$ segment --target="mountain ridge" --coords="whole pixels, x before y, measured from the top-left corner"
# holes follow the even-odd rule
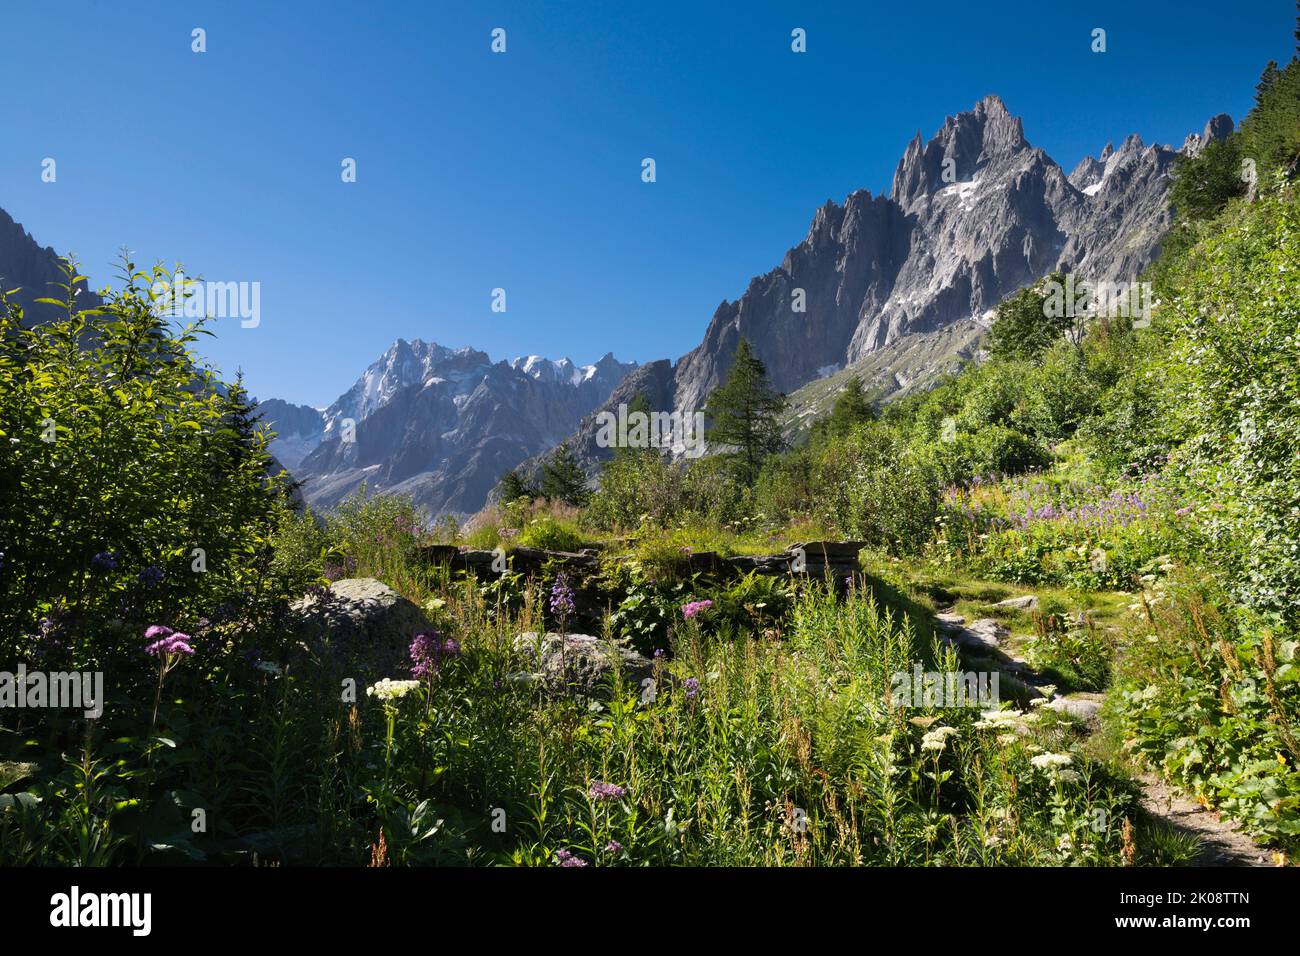
[[[671,362],[645,364],[617,388],[601,412],[643,391],[655,408],[685,413],[701,409],[711,391],[724,381],[740,337],[747,337],[777,390],[787,394],[848,368],[863,367],[880,396],[911,390],[976,354],[978,340],[1000,301],[1053,271],[1075,272],[1095,281],[1134,281],[1156,255],[1173,218],[1167,202],[1171,170],[1180,151],[1188,155],[1232,131],[1234,121],[1224,113],[1211,118],[1200,134],[1190,133],[1181,151],[1129,134],[1117,149],[1108,143],[1098,158],[1084,157],[1069,175],[1046,152],[1027,141],[1021,119],[1010,114],[1000,97],[989,94],[968,110],[948,117],[928,141],[917,132],[899,158],[888,196],[855,189],[841,204],[829,199],[814,212],[806,236],[769,272],[752,277],[741,296],[718,305],[699,346]],[[594,415],[568,440],[591,474],[610,451],[597,446]],[[948,331],[953,351],[947,358],[916,347],[921,338]],[[872,359],[897,343],[902,374]],[[536,473],[541,461],[531,461],[525,469]],[[805,312],[794,309],[801,293]]]
[[[470,514],[479,508],[502,473],[561,441],[636,365],[618,361],[610,352],[591,365],[578,366],[566,357],[555,361],[537,355],[494,361],[485,352],[468,347],[454,349],[420,339],[398,339],[337,399],[320,414],[318,433],[306,408],[268,399],[266,416],[292,423],[293,434],[278,436],[271,449],[290,466],[309,504],[331,507],[365,484],[369,490],[406,493],[430,513]]]

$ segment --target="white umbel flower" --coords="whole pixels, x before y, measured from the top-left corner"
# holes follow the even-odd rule
[[[419,687],[421,683],[417,680],[394,680],[386,678],[367,688],[367,695],[384,701],[399,699]]]
[[[1024,716],[1020,710],[990,710],[981,713],[981,720],[974,725],[977,729],[1005,729],[1013,726]]]
[[[934,729],[926,733],[922,738],[921,749],[925,751],[944,751],[948,737],[955,735],[957,731],[954,727],[942,726]]]
[[[1049,771],[1070,766],[1072,762],[1072,756],[1067,753],[1044,753],[1032,757],[1030,762],[1036,768]]]

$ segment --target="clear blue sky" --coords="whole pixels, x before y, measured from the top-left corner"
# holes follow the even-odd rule
[[[1066,167],[1130,133],[1176,145],[1215,112],[1245,113],[1264,62],[1292,55],[1295,7],[1291,0],[1046,0],[1042,2],[680,3],[664,2],[62,3],[5,0],[0,74],[6,94],[0,160],[0,204],[46,245],[77,253],[99,287],[123,243],[143,262],[179,260],[206,279],[261,282],[262,322],[255,330],[224,319],[205,351],[227,374],[241,367],[253,393],[324,406],[398,336],[480,347],[496,358],[535,353],[587,362],[610,350],[623,359],[674,358],[696,345],[718,302],[741,295],[752,275],[770,270],[804,234],[816,206],[862,187],[884,192],[906,141],[994,91],[1024,120],[1026,136]],[[58,161],[58,182],[40,182],[40,164],[47,155]],[[506,28],[508,53],[490,53],[490,30]],[[793,27],[807,29],[808,53],[789,51]],[[1108,30],[1108,52],[1089,51],[1092,28]],[[208,53],[190,52],[193,27],[207,29]],[[358,183],[340,182],[340,161],[358,161]],[[657,161],[658,183],[641,183],[641,159]],[[489,310],[493,287],[507,290],[507,313]]]

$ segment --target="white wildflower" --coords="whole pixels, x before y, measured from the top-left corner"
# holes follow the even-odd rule
[[[1005,729],[1014,725],[1023,715],[1019,710],[982,711],[981,718],[974,726],[978,729]]]
[[[1037,755],[1031,758],[1030,762],[1036,769],[1050,770],[1070,766],[1073,762],[1070,753],[1052,753],[1048,752]]]
[[[384,678],[367,689],[367,695],[384,701],[400,699],[410,692],[420,687],[420,682],[416,680],[410,680],[396,681],[388,678]]]
[[[958,733],[955,728],[945,726],[934,729],[926,733],[922,739],[921,750],[926,751],[941,751],[945,749],[947,738]]]

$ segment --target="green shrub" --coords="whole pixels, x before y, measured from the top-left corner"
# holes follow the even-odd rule
[[[519,535],[518,543],[525,546],[555,551],[577,551],[582,547],[584,540],[582,533],[576,524],[550,514],[540,513],[529,520]]]
[[[151,623],[192,630],[224,606],[248,622],[262,619],[293,596],[270,587],[271,539],[284,519],[285,477],[269,477],[268,435],[257,424],[251,403],[239,383],[224,388],[191,352],[203,323],[178,329],[155,307],[161,285],[174,277],[160,267],[144,273],[127,261],[122,289],[106,290],[103,308],[77,312],[70,292],[81,280],[68,265],[63,316],[28,328],[19,309],[0,300],[0,497],[9,505],[0,511],[0,659],[21,659],[59,647],[63,665],[114,670],[128,680],[140,679],[143,632]]]
[[[1293,187],[1267,191],[1255,204],[1230,210],[1222,222],[1222,232],[1193,249],[1178,270],[1181,286],[1168,305],[1175,318],[1175,344],[1170,361],[1179,368],[1182,394],[1177,411],[1187,437],[1175,453],[1176,467],[1206,506],[1204,521],[1212,559],[1231,575],[1238,599],[1254,607],[1280,615],[1292,623],[1300,619],[1300,492],[1300,405],[1296,401],[1300,346],[1300,200]]]
[[[1295,632],[1277,632],[1256,615],[1228,610],[1226,593],[1207,579],[1193,574],[1153,582],[1143,597],[1140,613],[1130,626],[1120,672],[1121,720],[1133,747],[1154,767],[1245,825],[1248,831],[1291,847],[1300,846],[1300,776],[1295,769],[1300,758],[1300,665]]]

